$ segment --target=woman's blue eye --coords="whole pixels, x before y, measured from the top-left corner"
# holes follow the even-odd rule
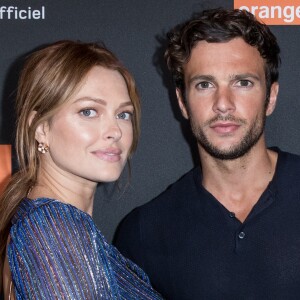
[[[80,111],[81,114],[86,117],[93,117],[97,115],[97,112],[93,109],[84,109]]]
[[[131,120],[132,116],[132,113],[130,112],[122,112],[117,115],[117,119],[130,120]]]

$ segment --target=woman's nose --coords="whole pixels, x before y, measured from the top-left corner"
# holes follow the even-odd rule
[[[104,132],[104,138],[107,139],[112,139],[117,141],[118,140],[122,137],[122,132],[117,121],[117,119],[113,119],[115,120],[108,121],[107,125]]]

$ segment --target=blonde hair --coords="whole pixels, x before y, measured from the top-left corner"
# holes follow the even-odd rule
[[[93,43],[86,43],[71,41],[59,41],[31,54],[25,64],[20,76],[18,87],[16,103],[17,117],[16,140],[16,149],[19,166],[19,170],[12,178],[4,192],[0,200],[0,291],[1,289],[3,267],[5,256],[6,243],[9,233],[12,218],[20,202],[26,195],[31,186],[35,184],[40,164],[40,157],[37,151],[37,143],[35,139],[35,132],[40,123],[46,121],[50,121],[55,113],[70,97],[80,85],[83,79],[94,66],[101,66],[109,69],[118,71],[123,77],[127,85],[129,96],[134,107],[133,124],[133,141],[130,151],[131,155],[137,146],[140,129],[140,103],[133,77],[119,61],[114,54],[101,45]],[[33,117],[32,112],[36,112]],[[31,122],[28,121],[32,118]]]

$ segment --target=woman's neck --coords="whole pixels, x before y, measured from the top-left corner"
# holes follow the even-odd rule
[[[87,213],[92,215],[93,209],[93,202],[97,184],[96,182],[92,182],[72,175],[72,174],[61,172],[54,172],[51,170],[45,168],[41,168],[38,174],[37,182],[31,189],[28,194],[28,198],[35,199],[40,197],[44,197],[51,198],[58,200],[64,203],[70,204]]]

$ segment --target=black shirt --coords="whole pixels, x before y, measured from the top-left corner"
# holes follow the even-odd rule
[[[153,285],[165,297],[172,300],[213,299],[300,299],[300,157],[289,153],[281,152],[277,149],[279,153],[274,177],[244,222],[242,223],[207,191],[201,186],[202,178],[200,167],[193,169],[167,190],[155,199],[131,212],[121,224],[116,236],[115,244],[122,253],[142,267],[149,276]]]

